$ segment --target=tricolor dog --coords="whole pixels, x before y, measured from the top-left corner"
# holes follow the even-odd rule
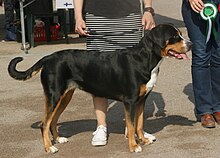
[[[44,57],[37,62],[31,67],[25,71],[18,71],[15,66],[24,59],[21,57],[16,57],[9,63],[8,70],[11,77],[17,80],[25,80],[29,79],[41,71],[41,82],[43,87],[46,100],[46,107],[44,119],[43,118],[41,128],[45,151],[53,153],[57,152],[59,150],[54,146],[53,146],[49,137],[49,130],[56,142],[63,143],[69,141],[64,137],[60,137],[57,131],[57,122],[61,114],[69,103],[76,88],[83,90],[97,96],[116,100],[124,103],[125,117],[126,121],[128,142],[130,152],[142,152],[142,147],[136,142],[135,135],[136,134],[139,141],[143,144],[150,144],[151,142],[143,136],[143,114],[145,101],[149,93],[152,89],[157,79],[159,66],[163,58],[167,56],[173,56],[182,58],[187,55],[185,53],[191,49],[192,43],[182,37],[180,30],[174,26],[169,24],[160,24],[150,31],[146,32],[139,44],[131,48],[109,52],[90,51],[70,49],[59,51]]]

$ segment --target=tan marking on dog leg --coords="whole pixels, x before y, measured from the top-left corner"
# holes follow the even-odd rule
[[[63,137],[59,137],[59,135],[57,131],[57,122],[60,116],[65,109],[69,103],[71,99],[75,89],[72,89],[70,90],[63,95],[64,96],[60,106],[59,107],[54,116],[52,120],[50,129],[54,139],[55,140],[60,143],[64,143],[68,141],[68,139]]]
[[[151,143],[152,143],[149,139],[145,138],[143,132],[143,120],[144,106],[145,98],[144,100],[139,106],[138,104],[136,113],[137,117],[137,131],[136,131],[138,139],[139,139],[142,144],[147,145]]]
[[[52,121],[54,116],[57,112],[57,111],[59,108],[63,99],[63,96],[61,96],[53,112],[51,114],[49,107],[52,107],[48,105],[48,101],[46,105],[46,113],[45,118],[43,122],[42,132],[44,143],[45,148],[46,152],[53,153],[57,152],[59,150],[56,147],[52,146],[51,139],[50,141],[49,135],[49,131],[51,124]]]
[[[38,72],[42,70],[42,68],[41,68],[37,70],[32,72],[30,77],[31,77],[35,76]]]
[[[139,96],[144,96],[146,94],[147,90],[147,88],[145,84],[142,84],[140,87],[140,91],[139,89],[140,93],[139,91]]]
[[[138,107],[137,112],[136,116],[137,114],[137,132],[136,130],[138,138],[142,140],[143,136],[144,138],[143,131],[143,106],[141,105],[139,106]]]
[[[142,152],[142,148],[138,145],[135,139],[135,131],[134,126],[131,122],[130,114],[129,113],[126,109],[127,108],[123,108],[126,110],[124,110],[125,112],[126,126],[128,131],[127,132],[128,138],[129,148],[130,152]]]
[[[45,151],[48,152],[51,150],[49,149],[52,145],[51,141],[49,137],[49,129],[46,128],[46,125],[47,121],[51,114],[50,113],[49,104],[48,106],[48,101],[47,97],[45,97],[46,99],[45,107],[44,118],[43,117],[42,121],[43,119],[41,128],[42,136],[44,144]]]

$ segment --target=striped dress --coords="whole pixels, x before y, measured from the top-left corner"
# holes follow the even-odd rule
[[[89,2],[88,6],[89,10],[86,14],[86,28],[92,32],[95,30],[96,34],[90,34],[87,38],[87,50],[111,51],[118,49],[124,49],[128,47],[131,47],[137,44],[140,40],[142,36],[142,16],[140,6],[140,0],[111,0],[113,1],[105,0],[92,0],[94,1],[89,0],[87,3]]]
[[[139,14],[132,13],[125,17],[119,18],[108,18],[99,16],[95,16],[92,14],[87,13],[86,16],[86,25],[88,29],[92,31],[96,31],[97,35],[91,35],[87,37],[87,50],[88,50],[111,51],[117,49],[124,49],[127,47],[131,47],[137,44],[140,40],[142,36],[142,30],[141,15]]]

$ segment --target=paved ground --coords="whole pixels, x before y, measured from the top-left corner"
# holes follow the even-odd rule
[[[122,105],[117,102],[113,102],[108,114],[109,144],[104,147],[92,147],[90,143],[92,136],[92,132],[95,130],[96,122],[90,95],[81,91],[76,92],[71,102],[59,120],[59,132],[64,136],[69,137],[69,142],[65,144],[54,144],[59,148],[59,152],[55,154],[48,154],[44,152],[40,130],[37,126],[43,114],[44,104],[43,92],[38,75],[31,79],[25,82],[16,81],[8,76],[7,70],[7,66],[10,60],[16,56],[22,56],[26,58],[17,68],[21,70],[29,67],[43,56],[58,50],[66,48],[85,48],[85,44],[84,39],[74,38],[70,40],[71,44],[65,44],[64,40],[57,43],[41,44],[29,51],[29,54],[25,54],[20,50],[21,44],[16,42],[0,43],[0,123],[1,127],[0,134],[0,157],[4,158],[17,157],[21,158],[44,157],[59,158],[63,157],[68,158],[87,158],[104,157],[108,158],[112,157],[143,158],[149,157],[154,158],[183,158],[187,157],[194,158],[210,158],[219,157],[219,149],[220,143],[218,138],[219,134],[219,127],[211,130],[202,128],[195,118],[190,71],[190,60],[176,60],[172,58],[166,59],[162,65],[157,86],[147,100],[145,110],[145,121],[144,126],[145,130],[153,134],[157,137],[157,141],[151,145],[143,147],[143,152],[138,154],[133,153],[129,153],[127,146],[127,140],[124,139],[124,117]],[[177,0],[170,1],[164,0],[154,0],[154,7],[157,13],[155,17],[157,23],[170,22],[178,26],[183,32],[186,38],[186,31],[181,18],[180,9],[181,2]],[[0,37],[3,38],[2,9],[0,6]]]

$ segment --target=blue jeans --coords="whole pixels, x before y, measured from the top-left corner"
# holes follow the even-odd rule
[[[219,14],[216,19],[215,25],[219,35],[219,38],[216,40],[212,34],[208,43],[206,45],[206,30],[207,22],[201,19],[199,14],[194,12],[189,5],[188,0],[183,0],[182,9],[182,14],[184,21],[188,31],[189,38],[193,42],[192,53],[192,63],[191,67],[192,77],[193,88],[195,100],[196,111],[198,115],[208,114],[212,114],[215,112],[220,112],[220,23]]]

